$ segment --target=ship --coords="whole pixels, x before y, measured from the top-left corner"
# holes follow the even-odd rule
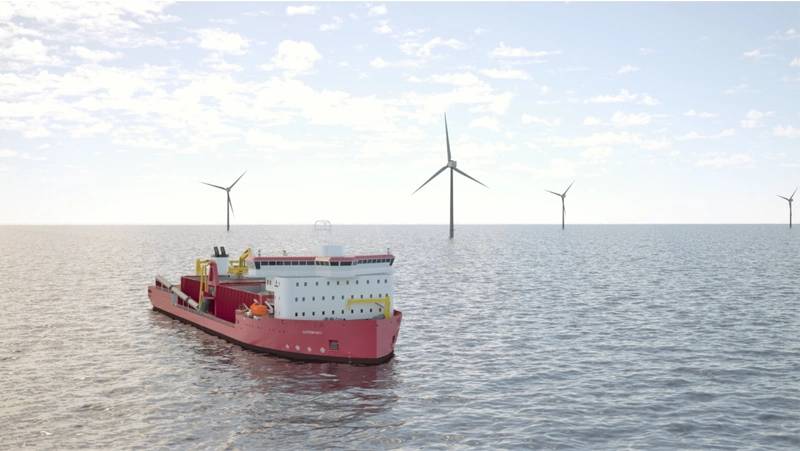
[[[236,259],[231,259],[224,247],[214,246],[212,255],[194,260],[194,273],[180,277],[180,282],[174,285],[165,276],[157,275],[153,284],[148,287],[148,295],[153,309],[250,350],[296,360],[336,362],[369,365],[381,364],[393,358],[403,313],[395,308],[392,271],[395,258],[388,250],[385,254],[345,256],[342,245],[322,245],[316,256],[290,256],[285,251],[279,256],[255,256],[248,248]]]

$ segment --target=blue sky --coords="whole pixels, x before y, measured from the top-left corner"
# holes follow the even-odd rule
[[[194,224],[225,223],[224,193],[198,183],[230,184],[245,168],[248,173],[233,191],[234,223],[311,223],[321,217],[336,223],[445,223],[448,219],[448,180],[444,174],[413,196],[409,194],[446,162],[442,113],[447,112],[454,157],[460,168],[490,186],[488,190],[460,176],[455,180],[457,223],[555,223],[560,221],[560,201],[544,189],[559,191],[575,180],[567,200],[568,223],[785,223],[787,206],[776,194],[789,195],[800,183],[800,5],[761,3],[565,3],[135,3],[85,7],[56,3],[0,3],[0,190],[0,223],[139,223]]]

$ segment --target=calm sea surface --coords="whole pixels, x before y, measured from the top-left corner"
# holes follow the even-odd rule
[[[364,448],[799,449],[800,440],[800,230],[779,226],[572,226],[563,232],[556,226],[460,226],[452,243],[446,239],[446,226],[335,226],[330,238],[357,253],[392,251],[396,256],[396,306],[405,313],[394,361],[374,367],[294,362],[250,352],[152,311],[145,290],[157,272],[174,279],[192,270],[194,257],[209,254],[213,245],[224,245],[236,255],[249,245],[267,255],[286,249],[291,255],[313,253],[320,238],[309,226],[237,226],[227,235],[221,227],[52,227],[0,227],[0,448]]]

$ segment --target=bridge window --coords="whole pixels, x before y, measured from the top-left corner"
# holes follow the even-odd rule
[[[302,316],[304,317],[305,316],[305,312],[302,312]]]
[[[336,283],[337,286],[340,285],[340,281],[337,280]]]
[[[307,282],[304,282],[304,286],[307,286]]]
[[[325,296],[322,296],[322,300],[325,300]]]
[[[326,284],[327,285],[329,286],[330,285],[330,281],[327,281]]]
[[[294,299],[296,303],[298,301],[298,297],[296,297]]]
[[[299,287],[299,282],[296,282],[296,287]]]
[[[305,297],[302,297],[302,301],[305,302],[306,298],[305,300]]]
[[[298,315],[297,311],[296,313],[295,311],[294,316],[297,317]]]
[[[319,282],[318,281],[314,283],[316,284],[314,285],[319,286]]]
[[[355,280],[355,284],[359,284],[359,281],[357,280]]]
[[[315,301],[315,297],[316,296],[312,297],[312,301]]]
[[[363,299],[363,294],[362,295],[361,293],[360,298]]]

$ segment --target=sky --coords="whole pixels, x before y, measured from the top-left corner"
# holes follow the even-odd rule
[[[800,182],[800,3],[186,3],[138,2],[106,4],[3,1],[0,12],[0,224],[224,224],[226,193],[199,183],[229,185],[246,169],[247,173],[232,191],[235,224],[311,224],[321,218],[336,224],[441,224],[449,222],[449,180],[445,172],[414,195],[410,194],[447,162],[443,115],[447,115],[453,158],[462,170],[489,186],[455,175],[455,223],[559,223],[561,200],[544,190],[562,191],[575,180],[567,198],[567,223],[786,223],[788,206],[777,195],[789,196]]]

